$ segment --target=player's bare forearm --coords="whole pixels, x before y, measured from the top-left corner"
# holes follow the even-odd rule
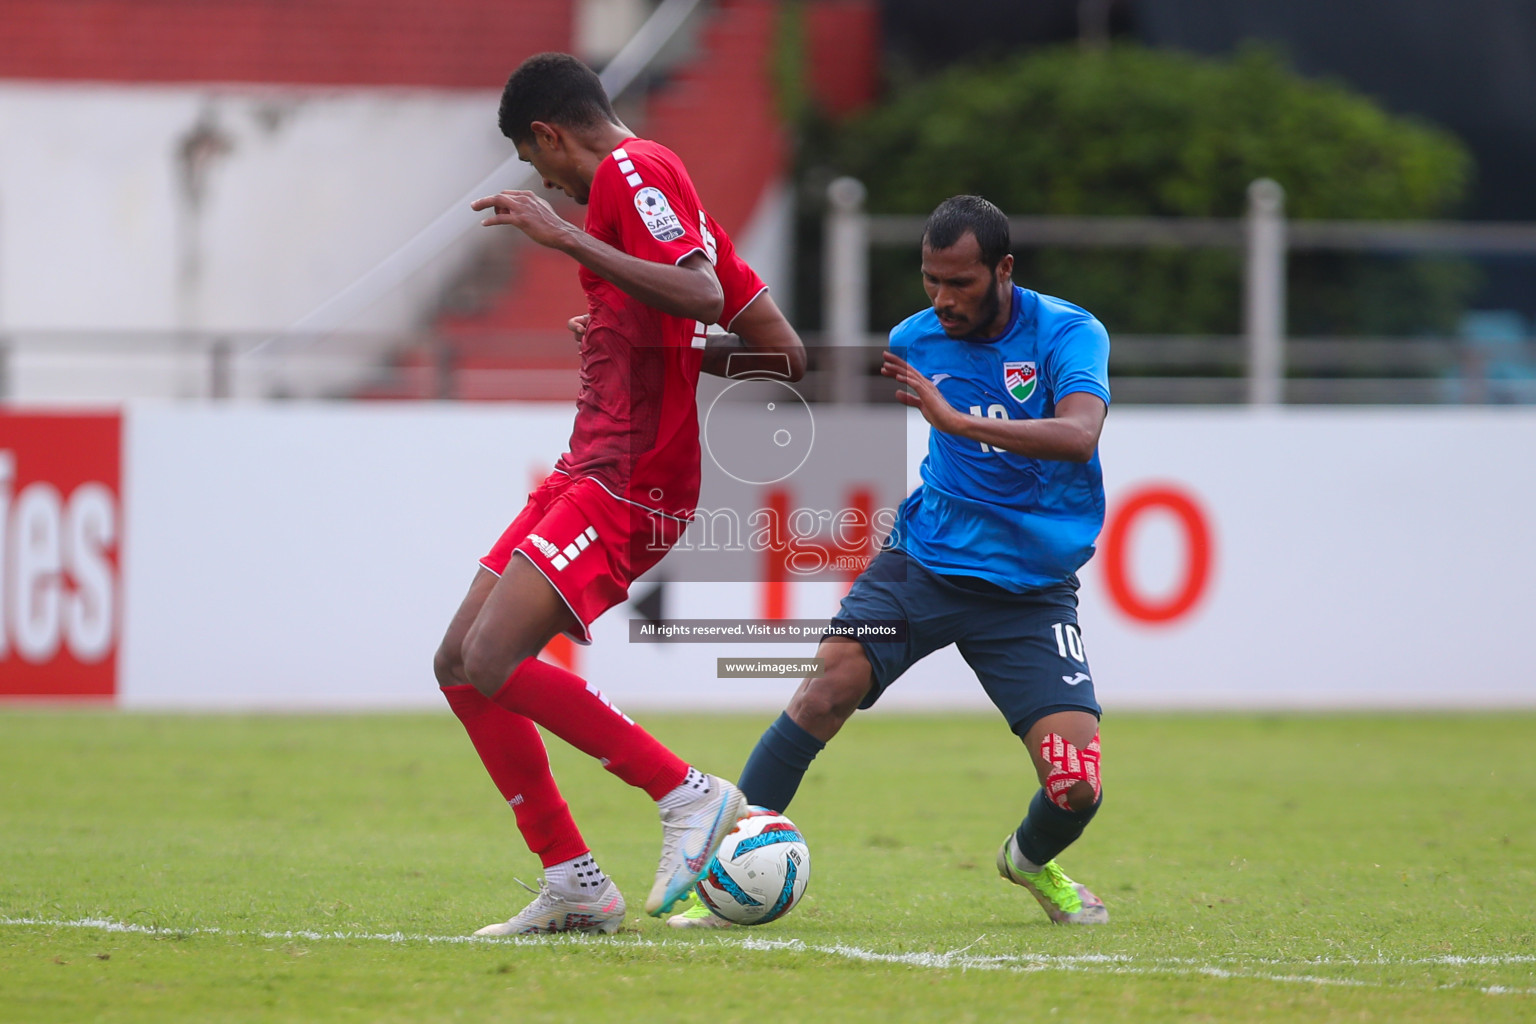
[[[1107,405],[1095,395],[1077,392],[1066,395],[1057,404],[1054,417],[1044,419],[1009,420],[971,415],[954,408],[930,380],[894,353],[885,352],[881,372],[912,390],[896,392],[898,401],[919,410],[935,430],[983,442],[991,447],[1043,460],[1086,462],[1093,456],[1107,411]]]
[[[711,265],[702,252],[693,253],[676,265],[641,260],[602,242],[557,215],[544,199],[524,190],[510,190],[472,202],[472,209],[491,212],[481,223],[485,226],[509,225],[517,228],[538,244],[561,251],[643,303],[670,315],[711,324],[717,321],[723,308],[723,293]]]
[[[583,231],[577,231],[578,236],[557,247],[566,252],[594,273],[611,282],[636,299],[667,314],[708,324],[716,323],[722,314],[724,299],[723,292],[712,267],[702,252],[695,252],[676,265],[654,262],[634,257],[602,242]]]
[[[732,333],[711,336],[706,344],[702,372],[729,378],[757,377],[796,381],[803,377],[807,365],[804,347],[798,335],[768,294],[763,292],[735,317],[730,326]]]
[[[1086,462],[1091,459],[1097,446],[1107,408],[1097,396],[1085,393],[1074,393],[1059,400],[1054,417],[1030,420],[1002,420],[956,412],[955,427],[948,432],[987,444],[991,447],[1038,459],[1055,461]]]

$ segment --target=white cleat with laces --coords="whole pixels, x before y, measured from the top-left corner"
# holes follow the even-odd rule
[[[663,842],[660,860],[653,885],[646,903],[646,912],[652,916],[659,916],[671,910],[674,904],[686,895],[702,875],[724,838],[748,812],[748,802],[733,784],[714,776],[705,776],[706,789],[698,798],[674,810],[662,812]]]
[[[611,879],[605,879],[589,900],[577,900],[555,892],[543,881],[532,902],[517,915],[508,921],[486,926],[473,933],[478,937],[493,937],[526,934],[551,934],[568,932],[613,934],[622,924],[625,913],[625,899]]]

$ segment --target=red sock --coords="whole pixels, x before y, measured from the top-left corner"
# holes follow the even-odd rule
[[[512,807],[518,827],[528,845],[546,867],[589,853],[551,774],[544,744],[533,722],[496,705],[468,684],[443,687],[443,694],[464,727],[495,785]]]
[[[653,799],[659,799],[682,782],[689,766],[606,700],[594,687],[570,672],[532,657],[522,662],[492,699],[501,707],[531,719],[590,756],[600,759],[606,769],[628,784],[644,789]]]

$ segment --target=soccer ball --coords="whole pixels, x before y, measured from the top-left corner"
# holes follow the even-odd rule
[[[695,889],[701,899],[714,914],[730,922],[743,925],[763,924],[781,918],[802,899],[809,877],[810,861],[808,848],[797,827],[787,817],[766,808],[752,807],[725,838]]]

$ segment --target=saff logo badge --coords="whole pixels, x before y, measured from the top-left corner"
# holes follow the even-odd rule
[[[634,197],[634,203],[648,231],[658,240],[664,242],[670,241],[684,235],[684,229],[678,217],[673,211],[664,193],[653,187],[646,187],[639,190]]]
[[[1007,391],[1020,403],[1024,403],[1032,396],[1038,380],[1035,362],[1004,362],[1004,384]]]

